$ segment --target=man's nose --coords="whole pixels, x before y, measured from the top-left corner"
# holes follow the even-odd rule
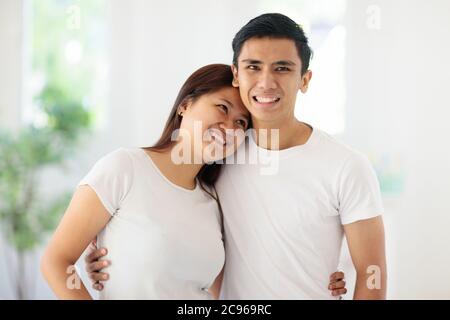
[[[263,90],[276,89],[276,82],[274,77],[271,71],[269,70],[264,70],[266,71],[262,71],[259,75],[258,84],[258,88]]]

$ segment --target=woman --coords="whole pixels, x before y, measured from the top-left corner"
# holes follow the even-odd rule
[[[220,207],[214,188],[214,182],[218,179],[221,166],[213,162],[220,160],[234,152],[242,140],[245,131],[250,125],[250,115],[242,103],[238,89],[232,87],[232,73],[229,66],[216,64],[203,67],[191,75],[180,90],[161,137],[154,147],[146,148],[122,148],[111,153],[100,160],[80,183],[65,214],[47,248],[41,262],[42,273],[59,299],[92,299],[82,282],[76,290],[67,285],[72,267],[93,238],[98,235],[99,244],[108,248],[111,264],[108,271],[112,276],[107,287],[101,294],[101,299],[209,299],[218,297],[224,260],[224,249],[222,239]],[[93,267],[94,271],[104,268],[107,261],[95,261]]]

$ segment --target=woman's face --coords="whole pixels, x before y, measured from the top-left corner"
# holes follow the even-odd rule
[[[242,103],[238,89],[230,86],[218,90],[201,96],[194,101],[190,102],[179,108],[183,116],[180,128],[180,135],[182,139],[183,146],[187,148],[190,147],[191,157],[201,161],[205,163],[220,160],[230,155],[235,152],[244,139],[246,130],[249,124],[250,114]]]

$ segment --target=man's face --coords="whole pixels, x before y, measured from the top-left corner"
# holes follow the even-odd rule
[[[238,60],[238,68],[232,66],[234,77],[233,85],[239,87],[241,97],[244,104],[248,109],[256,122],[274,122],[286,120],[294,117],[294,111],[298,90],[306,92],[311,75],[311,71],[306,72],[302,77],[301,72],[302,64],[296,47],[294,41],[287,39],[281,39],[265,37],[263,38],[252,38],[246,41],[243,45]]]

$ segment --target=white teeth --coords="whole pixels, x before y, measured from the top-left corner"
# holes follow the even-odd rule
[[[221,144],[224,145],[225,143],[225,141],[222,135],[214,131],[211,131],[211,135],[215,140],[216,141]]]
[[[266,97],[257,96],[255,97],[258,102],[263,103],[271,103],[276,101],[280,99],[276,97],[274,97],[270,98]]]

